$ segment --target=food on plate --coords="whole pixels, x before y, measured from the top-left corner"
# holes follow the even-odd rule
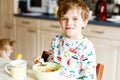
[[[36,68],[35,71],[44,72],[53,72],[59,69],[55,68],[51,68],[47,67],[49,68]]]
[[[60,64],[52,62],[44,62],[45,66],[41,66],[41,63],[34,64],[32,68],[34,72],[35,77],[39,80],[57,80],[59,76],[61,67]],[[47,76],[47,77],[46,78],[46,76]]]
[[[36,67],[35,65],[33,69],[36,71],[41,72],[52,72],[56,71],[60,69],[60,65],[56,63],[52,62],[45,62],[45,65],[47,66],[41,66],[41,64],[40,63],[36,64]]]

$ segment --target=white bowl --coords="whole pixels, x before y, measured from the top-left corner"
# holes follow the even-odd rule
[[[46,62],[44,63],[48,65],[44,66],[40,66],[40,64],[37,64],[33,65],[33,68],[34,74],[38,80],[57,80],[59,77],[60,70],[61,66],[59,64],[52,62]],[[54,71],[49,71],[47,72],[43,70],[48,69],[49,68],[50,70],[52,68],[53,70],[53,68],[57,70]]]

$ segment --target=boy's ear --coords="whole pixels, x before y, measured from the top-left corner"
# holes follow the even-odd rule
[[[88,23],[88,19],[87,19],[83,21],[83,27],[86,27]]]

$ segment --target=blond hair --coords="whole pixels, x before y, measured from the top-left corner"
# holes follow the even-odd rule
[[[77,8],[81,10],[81,15],[84,21],[85,20],[89,18],[89,8],[86,3],[82,0],[58,0],[58,6],[59,6],[57,14],[60,19],[61,17],[62,16],[67,13],[67,11],[73,8]]]

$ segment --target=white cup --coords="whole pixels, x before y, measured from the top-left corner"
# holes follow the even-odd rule
[[[23,60],[16,60],[12,61],[10,63],[6,64],[5,69],[8,74],[12,76],[12,78],[19,80],[25,79],[26,78],[27,70],[27,61]]]

